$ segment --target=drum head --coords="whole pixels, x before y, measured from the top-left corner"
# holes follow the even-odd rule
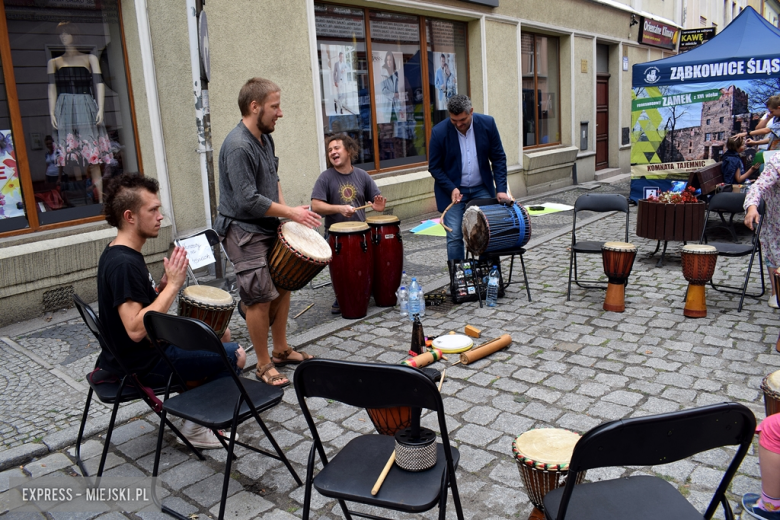
[[[766,384],[772,391],[780,393],[780,371],[776,371],[765,377]]]
[[[434,339],[432,343],[434,347],[439,349],[446,354],[451,354],[464,352],[470,349],[473,345],[473,340],[468,336],[460,334],[454,334],[437,337],[439,338]]]
[[[624,242],[605,242],[602,247],[603,250],[614,251],[636,251],[636,246],[630,243]]]
[[[400,222],[399,217],[392,215],[379,215],[375,216],[371,216],[366,218],[366,223],[370,225],[380,225],[391,224]]]
[[[369,229],[369,225],[364,222],[357,222],[351,221],[349,222],[342,222],[331,225],[329,229],[329,233],[342,234],[347,234],[360,233],[365,231]]]
[[[574,447],[580,438],[580,434],[561,429],[548,428],[530,430],[517,437],[513,443],[513,451],[516,458],[527,464],[543,469],[559,469],[566,470],[571,459]]]
[[[704,244],[687,244],[682,247],[682,252],[694,254],[717,254],[717,248],[713,246]]]
[[[234,301],[232,296],[227,292],[221,289],[205,285],[194,285],[186,287],[183,291],[183,295],[190,300],[200,303],[210,305],[231,305]]]
[[[301,224],[294,222],[286,222],[280,226],[280,234],[291,248],[305,256],[320,262],[329,262],[332,256],[332,252],[330,247],[326,240],[317,232]]]

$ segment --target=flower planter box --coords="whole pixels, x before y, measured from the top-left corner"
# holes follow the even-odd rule
[[[636,235],[640,237],[664,241],[698,241],[701,236],[704,224],[705,206],[704,202],[678,204],[671,204],[640,200],[638,206]]]

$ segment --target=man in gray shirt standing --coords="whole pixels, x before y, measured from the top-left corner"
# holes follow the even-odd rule
[[[283,116],[280,106],[280,88],[272,81],[261,78],[253,78],[246,82],[239,94],[238,102],[243,119],[226,137],[219,154],[220,199],[215,229],[219,235],[225,237],[224,246],[235,268],[241,303],[245,307],[247,327],[257,355],[257,377],[270,385],[287,385],[290,381],[276,370],[276,366],[299,363],[312,356],[294,350],[287,344],[286,327],[290,304],[290,291],[275,288],[268,269],[268,255],[275,245],[279,218],[286,218],[311,228],[320,226],[320,217],[306,206],[290,207],[285,204],[277,171],[278,163],[271,134],[274,130],[277,119]],[[272,359],[268,351],[268,328],[272,331],[273,347]]]

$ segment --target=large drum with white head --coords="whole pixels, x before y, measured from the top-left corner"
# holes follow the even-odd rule
[[[268,261],[269,272],[276,287],[291,291],[299,290],[308,283],[325,267],[330,263],[332,255],[327,241],[314,230],[295,222],[285,222],[280,225],[277,232],[278,240],[272,251]]]

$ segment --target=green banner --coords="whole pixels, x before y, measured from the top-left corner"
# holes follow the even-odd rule
[[[721,95],[720,89],[711,89],[702,91],[671,95],[667,96],[655,97],[639,98],[632,101],[632,112],[651,109],[655,109],[680,105],[705,102],[718,100]]]

